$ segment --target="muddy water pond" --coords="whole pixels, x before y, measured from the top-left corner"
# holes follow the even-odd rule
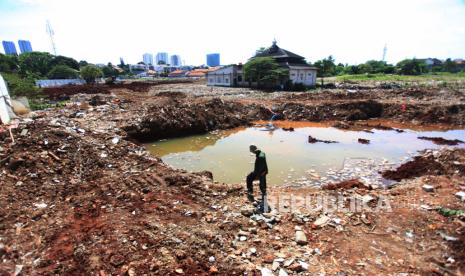
[[[432,141],[417,139],[422,136],[431,137],[440,137],[452,140],[456,139],[465,141],[465,130],[450,130],[444,131],[404,129],[400,132],[393,130],[383,130],[371,129],[371,132],[342,130],[318,123],[278,122],[274,129],[262,124],[258,126],[221,131],[216,131],[206,134],[158,141],[145,146],[151,153],[161,158],[166,163],[174,167],[191,171],[198,171],[207,170],[212,172],[216,181],[228,183],[236,183],[245,182],[245,177],[253,168],[254,156],[249,153],[248,148],[249,144],[255,144],[266,153],[269,170],[268,181],[271,185],[306,186],[315,186],[349,179],[358,178],[370,185],[385,185],[386,182],[377,172],[394,167],[410,158],[420,150],[429,149],[437,149],[444,146],[435,145]],[[336,141],[338,143],[309,143],[309,136],[322,140]],[[359,144],[359,138],[369,140],[369,144]],[[294,131],[283,130],[287,128],[294,127]],[[464,147],[463,143],[455,147]]]

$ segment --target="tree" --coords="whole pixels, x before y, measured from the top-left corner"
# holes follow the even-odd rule
[[[79,61],[78,66],[79,64],[79,68],[89,65],[87,61],[83,60]]]
[[[18,59],[16,55],[5,55],[0,53],[0,72],[13,72],[17,70],[18,68]]]
[[[322,84],[324,84],[324,77],[334,76],[336,73],[336,67],[334,58],[330,55],[329,57],[319,61],[315,62],[314,66],[318,68],[318,73],[322,78]]]
[[[118,76],[118,71],[114,69],[112,64],[110,63],[108,63],[106,67],[105,65],[102,69],[103,77],[107,78],[110,77],[114,77]]]
[[[54,56],[51,62],[50,63],[50,67],[53,67],[57,65],[65,65],[73,69],[78,70],[79,70],[79,64],[75,59],[68,57],[62,56],[58,55],[60,56]]]
[[[167,63],[165,61],[161,60],[159,62],[158,60],[158,65],[164,65]]]
[[[255,57],[247,62],[244,66],[244,71],[246,79],[250,82],[256,81],[258,87],[266,88],[270,88],[276,85],[290,75],[287,69],[280,68],[278,63],[274,59],[270,57]]]
[[[95,83],[95,79],[102,76],[102,72],[99,68],[94,65],[89,65],[82,67],[80,70],[81,77],[88,83]]]
[[[449,72],[454,73],[458,72],[458,67],[456,63],[449,58],[444,61],[442,70],[445,72]]]
[[[51,69],[51,63],[54,57],[50,54],[45,52],[30,52],[19,55],[18,59],[19,61],[20,73],[23,77],[28,76],[33,74],[39,77],[45,77]]]
[[[77,70],[75,70],[66,65],[56,65],[56,66],[52,68],[48,74],[48,78],[51,79],[74,79],[78,77],[79,76]]]
[[[402,75],[419,75],[426,71],[426,64],[423,62],[419,60],[414,58],[415,59],[406,59],[401,61],[396,65],[397,69],[397,72]]]

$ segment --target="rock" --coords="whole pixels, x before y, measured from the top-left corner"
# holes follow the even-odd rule
[[[250,248],[249,250],[252,255],[255,255],[257,252],[256,248]]]
[[[280,264],[281,263],[274,261],[272,265],[272,271],[276,271],[280,266]]]
[[[309,264],[305,263],[307,262],[299,261],[299,263],[303,270],[308,270],[309,268]]]
[[[434,187],[432,185],[428,185],[426,184],[422,186],[422,189],[426,192],[434,192]]]
[[[178,274],[184,274],[184,273],[183,269],[179,268],[174,270],[176,271],[175,272]]]
[[[294,259],[290,259],[284,262],[284,267],[289,267],[294,261]]]
[[[284,269],[280,269],[278,275],[279,276],[288,276],[288,274]]]
[[[317,227],[321,227],[327,224],[330,220],[330,218],[328,216],[324,215],[320,217],[312,224]]]
[[[458,192],[454,195],[462,201],[465,201],[465,192],[463,191],[459,191],[461,192]]]
[[[262,276],[274,276],[273,272],[270,269],[266,268],[261,268],[261,270],[260,271]]]
[[[300,230],[298,231],[296,231],[295,236],[295,241],[298,243],[296,244],[302,245],[306,245],[308,243],[307,238],[304,232]]]
[[[247,217],[248,217],[252,216],[254,212],[254,208],[252,207],[245,207],[241,209],[241,214]]]
[[[370,203],[375,201],[376,199],[376,198],[368,194],[366,196],[365,194],[362,198],[362,202],[365,203]]]
[[[209,270],[210,273],[217,273],[218,271],[218,270],[215,266],[211,266]]]
[[[215,257],[214,256],[210,256],[209,258],[209,262],[213,263],[214,261],[215,263]]]
[[[273,263],[274,259],[274,256],[270,254],[266,255],[263,257],[263,262],[265,263],[269,263],[269,264]]]

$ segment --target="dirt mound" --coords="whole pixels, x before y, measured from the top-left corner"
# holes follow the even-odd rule
[[[440,145],[457,145],[460,143],[465,143],[462,141],[457,139],[451,140],[440,137],[428,137],[422,136],[417,138],[423,140],[431,141],[435,144]]]
[[[396,169],[383,172],[382,175],[384,178],[398,181],[405,179],[413,178],[425,175],[451,175],[456,174],[461,175],[465,175],[465,149],[458,149],[456,150],[428,151],[423,155],[417,156],[413,160],[403,164]]]
[[[0,274],[7,275],[14,270],[17,264],[23,265],[21,273],[25,275],[40,274],[80,275],[105,274],[126,274],[130,269],[138,273],[169,274],[178,269],[189,275],[209,273],[212,265],[208,260],[210,256],[217,256],[216,269],[226,274],[239,273],[234,265],[221,261],[223,243],[229,234],[206,220],[207,215],[219,220],[225,220],[223,212],[209,208],[215,201],[219,201],[235,187],[212,183],[209,173],[190,174],[168,168],[158,159],[145,156],[143,148],[106,134],[99,134],[77,127],[68,119],[62,117],[51,120],[49,118],[37,119],[14,130],[16,144],[11,144],[11,140],[5,132],[0,134],[0,178],[2,182],[2,191],[0,195],[0,227],[2,231],[2,238]]]
[[[193,81],[187,80],[160,80],[156,81],[152,81],[148,82],[137,81],[121,83],[113,84],[94,84],[74,85],[70,85],[55,87],[43,88],[43,92],[49,99],[54,100],[67,100],[71,96],[77,94],[108,94],[112,92],[112,90],[119,89],[127,89],[133,92],[147,92],[154,86],[163,84],[184,83],[190,83]]]
[[[267,109],[261,106],[255,105],[245,105],[235,102],[228,102],[217,98],[204,102],[198,102],[194,103],[172,99],[171,104],[162,106],[158,105],[149,106],[147,110],[148,114],[144,116],[140,122],[124,126],[123,129],[127,132],[129,136],[139,141],[154,141],[158,139],[190,135],[202,133],[217,129],[226,129],[250,124],[254,120],[262,119],[271,117],[271,112]]]
[[[350,179],[352,180],[347,180],[342,182],[329,184],[327,185],[322,186],[322,189],[327,190],[346,190],[354,188],[363,189],[371,189],[371,187],[367,186],[357,179]]]

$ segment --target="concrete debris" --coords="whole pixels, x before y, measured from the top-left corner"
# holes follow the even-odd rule
[[[295,237],[295,241],[298,243],[296,244],[302,245],[306,245],[308,243],[307,238],[304,232],[300,230],[298,230],[297,232],[296,230]]]
[[[426,192],[434,192],[434,186],[425,184],[425,185],[422,186],[422,189]]]

